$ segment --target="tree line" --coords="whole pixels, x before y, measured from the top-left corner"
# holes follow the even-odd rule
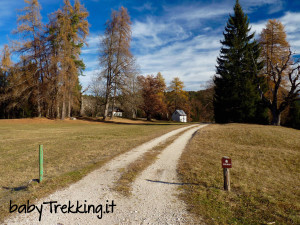
[[[50,118],[62,118],[69,117],[75,112],[80,110],[80,100],[81,88],[78,78],[82,73],[85,68],[85,65],[80,57],[81,49],[85,43],[89,30],[89,25],[87,20],[88,12],[78,0],[72,5],[69,0],[64,0],[63,6],[49,16],[49,22],[43,25],[40,13],[41,7],[38,0],[24,0],[26,6],[19,12],[17,29],[13,32],[17,38],[8,45],[5,45],[1,55],[0,82],[0,118],[12,118],[42,116]],[[12,54],[18,55],[18,61],[14,64],[11,59]]]
[[[170,119],[173,112],[177,109],[182,109],[187,113],[189,120],[198,121],[215,121],[219,123],[237,122],[248,123],[256,123],[280,125],[282,114],[286,117],[284,123],[295,127],[299,118],[299,80],[300,67],[298,61],[294,58],[282,24],[279,20],[269,20],[259,37],[259,40],[255,40],[255,34],[251,32],[249,18],[243,11],[241,6],[237,0],[234,9],[234,15],[230,15],[225,28],[221,51],[217,61],[216,74],[211,84],[204,90],[196,92],[190,92],[184,91],[184,83],[176,76],[168,87],[162,74],[141,76],[136,60],[130,49],[132,36],[131,27],[132,23],[127,9],[123,7],[116,11],[112,11],[110,19],[106,21],[104,35],[100,36],[99,61],[101,72],[93,79],[88,91],[94,95],[89,97],[93,100],[94,109],[91,115],[95,116],[99,115],[106,119],[115,117],[113,111],[118,107],[124,110],[126,117],[135,118],[141,115],[149,120],[153,118],[162,119]],[[40,117],[57,118],[64,119],[82,113],[83,103],[83,93],[78,77],[84,73],[85,65],[80,57],[81,49],[86,43],[86,38],[89,32],[88,12],[78,0],[72,5],[69,0],[64,0],[64,5],[49,16],[49,21],[46,25],[42,23],[40,12],[41,7],[38,0],[24,0],[27,6],[20,10],[17,30],[13,31],[18,39],[3,47],[0,63],[0,118]],[[18,61],[13,63],[11,59],[12,54],[18,55]]]
[[[77,0],[72,5],[69,0],[64,0],[63,6],[49,16],[48,24],[43,24],[40,12],[41,6],[38,0],[24,0],[26,6],[19,11],[17,29],[13,32],[16,38],[9,45],[5,45],[1,55],[0,70],[0,118],[13,118],[36,117],[58,118],[62,119],[73,116],[78,116],[82,110],[83,92],[78,78],[85,69],[85,64],[80,57],[81,49],[86,43],[86,38],[89,32],[88,13],[82,4]],[[175,109],[183,109],[191,119],[199,117],[201,104],[196,97],[197,93],[191,95],[183,90],[184,84],[178,77],[174,78],[168,88],[162,74],[141,76],[135,59],[130,49],[131,39],[131,20],[126,8],[122,7],[117,11],[112,11],[110,19],[105,23],[106,28],[103,36],[100,37],[99,64],[102,70],[94,79],[88,90],[93,93],[94,103],[97,112],[92,115],[100,114],[104,120],[114,116],[113,112],[117,106],[125,110],[128,117],[135,118],[139,116],[145,116],[149,121],[153,118],[162,119],[170,119]],[[18,59],[17,63],[11,60],[12,55]],[[190,107],[190,101],[195,105],[196,110]]]
[[[224,32],[224,40],[221,41],[222,45],[220,55],[217,60],[217,71],[214,80],[215,87],[214,102],[214,109],[215,121],[219,123],[237,122],[248,123],[257,123],[268,124],[271,116],[271,124],[276,125],[281,125],[281,114],[290,107],[294,109],[300,93],[300,69],[299,60],[294,58],[282,24],[279,20],[269,20],[266,26],[261,33],[258,41],[254,39],[254,33],[251,33],[248,16],[244,13],[241,6],[237,0],[234,9],[234,15],[230,15]]]

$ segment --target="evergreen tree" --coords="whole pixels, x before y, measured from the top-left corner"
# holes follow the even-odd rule
[[[261,107],[259,93],[257,89],[258,83],[255,75],[262,67],[262,63],[258,63],[260,51],[258,43],[254,40],[254,33],[250,33],[249,20],[247,15],[245,15],[240,5],[238,0],[237,0],[234,9],[234,16],[230,15],[227,24],[223,33],[224,37],[220,54],[217,60],[218,65],[216,75],[214,79],[215,87],[214,104],[215,118],[216,122],[222,123],[233,122],[244,122],[248,123],[253,122],[262,122],[262,116],[266,113],[262,105]]]
[[[300,130],[300,100],[298,100],[291,103],[291,104],[288,116],[287,121],[285,125],[293,128],[298,129]]]

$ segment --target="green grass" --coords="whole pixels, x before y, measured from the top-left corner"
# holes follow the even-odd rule
[[[274,222],[278,224],[300,224],[300,131],[288,128],[269,126],[233,124],[225,125],[212,125],[200,130],[183,153],[178,168],[179,176],[183,183],[191,183],[195,185],[184,185],[181,197],[187,204],[190,211],[198,218],[204,218],[208,224],[266,224]],[[221,159],[224,155],[232,158],[233,167],[230,171],[232,191],[228,193],[223,190],[223,175],[221,165]]]
[[[30,200],[34,200],[45,196],[54,191],[80,179],[89,172],[99,167],[112,158],[131,149],[136,146],[172,130],[180,127],[179,125],[150,123],[128,124],[120,124],[80,121],[52,121],[44,119],[36,120],[0,120],[0,221],[4,219],[9,213],[8,205],[10,200],[20,203]],[[33,179],[38,179],[39,170],[38,167],[38,145],[43,143],[44,149],[44,181],[40,184],[35,182],[27,183]]]

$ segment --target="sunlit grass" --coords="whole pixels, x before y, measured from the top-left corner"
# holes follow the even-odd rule
[[[133,148],[134,147],[174,129],[179,128],[181,125],[169,124],[144,123],[136,124],[120,124],[82,121],[55,121],[43,119],[39,120],[0,120],[0,221],[9,214],[8,209],[9,200],[23,202],[29,199],[34,200],[50,193],[57,189],[65,186],[80,179],[89,172],[116,156]],[[39,144],[43,144],[44,148],[44,180],[40,185],[35,182],[27,183],[33,179],[38,179],[39,170],[38,153],[38,148]]]
[[[288,128],[269,126],[234,124],[226,125],[212,125],[200,130],[192,140],[182,156],[179,165],[179,174],[183,183],[194,183],[198,185],[185,185],[182,197],[186,202],[190,211],[199,218],[203,217],[208,224],[265,224],[275,222],[275,224],[300,224],[300,131]],[[232,158],[233,166],[230,170],[232,191],[230,193],[223,191],[223,177],[221,163],[222,156],[228,156]]]

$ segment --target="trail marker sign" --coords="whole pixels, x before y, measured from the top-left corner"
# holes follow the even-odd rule
[[[232,163],[230,158],[228,157],[222,157],[222,168],[232,168]]]
[[[229,191],[230,191],[231,187],[230,189],[230,177],[229,168],[232,168],[232,163],[230,158],[225,156],[223,157],[222,158],[222,166],[223,170],[224,184],[224,190]]]

